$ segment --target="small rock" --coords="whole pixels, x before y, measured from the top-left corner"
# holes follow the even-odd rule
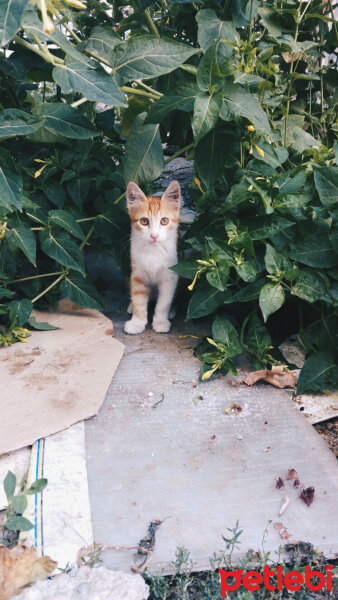
[[[154,393],[153,395],[153,392],[148,392],[147,396],[148,394],[148,397],[153,397]]]

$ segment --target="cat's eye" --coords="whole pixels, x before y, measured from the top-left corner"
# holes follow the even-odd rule
[[[169,219],[165,217],[163,217],[160,222],[162,226],[163,225],[167,225],[169,223]]]
[[[149,219],[147,218],[141,218],[140,221],[141,224],[145,226],[149,225]]]

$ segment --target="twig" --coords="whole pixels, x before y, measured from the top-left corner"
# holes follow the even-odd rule
[[[162,392],[161,397],[161,399],[152,405],[152,408],[156,408],[158,405],[164,401],[165,396]]]

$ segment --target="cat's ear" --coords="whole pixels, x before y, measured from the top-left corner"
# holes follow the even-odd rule
[[[173,180],[163,194],[162,198],[175,207],[178,208],[180,207],[181,197],[181,193],[179,181]]]
[[[133,182],[129,182],[126,192],[127,204],[127,206],[129,210],[136,207],[137,206],[143,202],[146,201],[146,197],[144,193],[142,191],[137,185],[137,184]]]

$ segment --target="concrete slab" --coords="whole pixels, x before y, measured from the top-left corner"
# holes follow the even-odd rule
[[[332,453],[284,392],[262,384],[252,388],[232,386],[226,379],[198,384],[199,360],[193,357],[190,338],[179,338],[180,334],[201,335],[208,332],[208,323],[184,323],[183,319],[176,319],[171,334],[158,335],[148,328],[141,336],[126,336],[122,330],[128,298],[125,284],[120,277],[114,286],[114,304],[110,306],[110,315],[114,321],[116,337],[126,345],[125,352],[99,415],[86,423],[86,454],[94,540],[104,544],[136,545],[146,533],[149,523],[155,519],[165,519],[157,531],[155,552],[149,569],[154,573],[170,571],[176,548],[181,545],[189,549],[198,569],[209,568],[209,557],[224,545],[221,538],[238,520],[243,528],[241,552],[261,547],[264,530],[271,520],[264,544],[265,550],[277,550],[282,541],[272,523],[281,520],[295,540],[309,541],[331,558],[338,553],[338,465]],[[299,497],[300,490],[292,487],[292,482],[286,482],[286,489],[276,490],[276,476],[284,477],[290,468],[295,468],[305,486],[315,486],[315,500],[309,509]],[[105,551],[104,562],[106,566],[128,570],[134,558],[129,551]],[[290,496],[290,505],[281,519],[278,515],[283,495]],[[243,407],[240,413],[223,413],[233,402]]]

